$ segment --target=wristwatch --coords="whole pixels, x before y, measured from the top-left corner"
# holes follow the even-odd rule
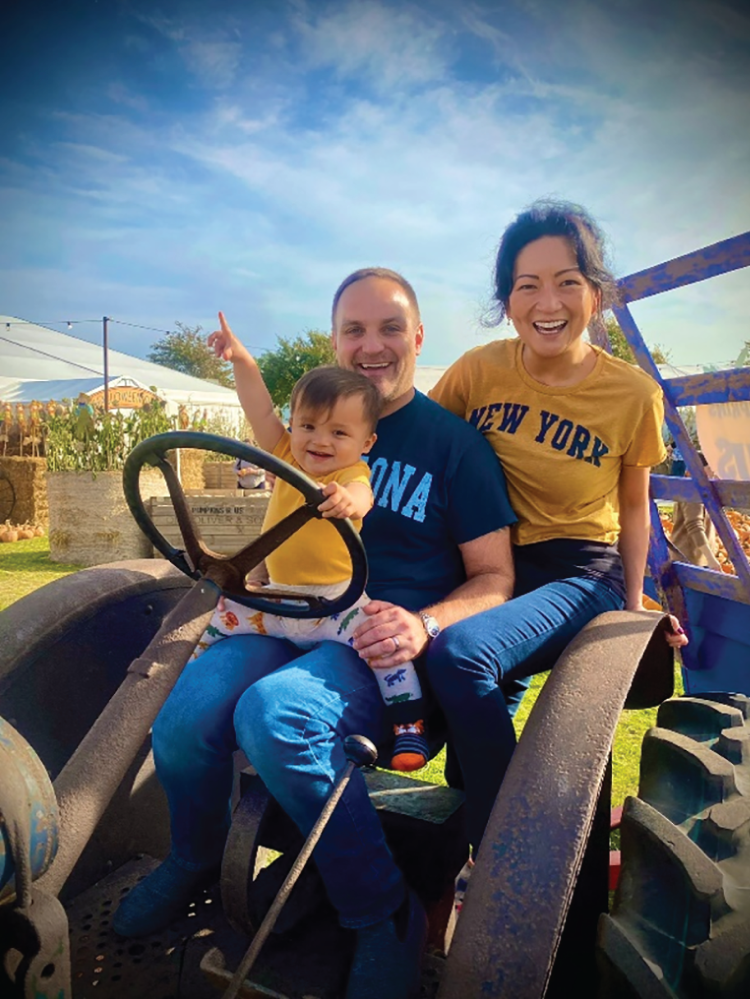
[[[420,611],[418,615],[422,623],[429,640],[430,641],[434,640],[440,633],[441,629],[437,620],[432,616],[426,612]]]

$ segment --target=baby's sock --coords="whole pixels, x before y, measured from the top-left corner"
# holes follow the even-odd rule
[[[415,667],[412,662],[406,662],[400,666],[374,670],[395,736],[394,749],[391,762],[391,769],[402,771],[411,771],[419,769],[426,765],[429,755],[424,722],[420,716],[424,710],[421,688]]]
[[[425,728],[423,720],[419,719],[414,721],[394,725],[394,748],[391,763],[391,769],[406,772],[420,769],[425,766],[428,760],[428,746],[425,736]]]

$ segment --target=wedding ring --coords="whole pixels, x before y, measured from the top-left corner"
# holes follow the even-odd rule
[[[393,635],[392,638],[395,647],[395,651],[398,651],[400,648],[400,640],[398,635]]]

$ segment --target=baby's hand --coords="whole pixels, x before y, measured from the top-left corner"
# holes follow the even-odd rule
[[[228,325],[222,312],[218,312],[218,317],[221,325],[221,329],[213,332],[208,336],[206,342],[208,347],[213,349],[216,357],[219,357],[226,361],[231,361],[235,359],[239,350],[247,351]]]
[[[326,518],[343,519],[349,517],[357,517],[358,509],[354,499],[349,492],[346,487],[337,482],[330,482],[322,490],[327,499],[318,506],[318,511]]]

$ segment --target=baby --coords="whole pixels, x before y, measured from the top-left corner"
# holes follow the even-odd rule
[[[217,355],[232,362],[239,399],[258,445],[318,481],[326,499],[317,508],[324,518],[350,518],[357,530],[373,503],[368,466],[360,457],[369,452],[376,440],[375,429],[383,402],[374,384],[363,375],[336,367],[318,367],[298,380],[291,395],[289,432],[276,413],[256,361],[229,328],[223,314],[219,313],[221,328],[210,335],[207,342]],[[351,578],[351,561],[340,535],[318,518],[311,520],[265,559],[272,587],[333,598],[343,593]],[[195,650],[194,659],[213,643],[234,634],[259,634],[286,639],[303,648],[328,639],[353,645],[355,629],[366,619],[362,608],[370,602],[365,593],[354,605],[341,613],[320,619],[296,619],[255,611],[227,598],[222,600]],[[374,660],[370,662],[393,727],[395,739],[391,769],[413,771],[425,765],[428,754],[422,711],[422,692],[413,662],[383,670]],[[281,478],[277,478],[262,529],[268,530],[306,502],[302,494]]]

